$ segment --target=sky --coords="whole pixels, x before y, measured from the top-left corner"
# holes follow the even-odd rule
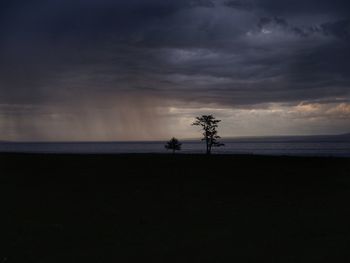
[[[220,120],[219,134],[224,137],[282,135],[342,134],[350,131],[350,2],[345,0],[116,0],[12,0],[0,2],[0,140],[23,141],[66,141],[163,140],[174,136],[178,138],[193,138],[201,136],[198,127],[190,126],[195,117],[204,114],[212,114]]]

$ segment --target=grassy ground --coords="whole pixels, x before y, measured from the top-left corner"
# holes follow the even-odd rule
[[[350,262],[350,159],[240,156],[160,155],[38,155],[0,154],[0,205],[1,211],[0,238],[2,245],[0,249],[0,262],[50,263],[61,262],[186,262]]]

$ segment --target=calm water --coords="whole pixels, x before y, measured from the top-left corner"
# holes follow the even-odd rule
[[[350,157],[350,136],[315,136],[313,137],[281,137],[251,138],[223,140],[225,147],[215,148],[212,153],[223,154],[247,154],[270,155],[286,155],[309,156],[339,156]],[[97,142],[93,142],[41,143],[22,143],[0,142],[0,152],[15,152],[38,153],[135,153],[168,153],[164,147],[164,142],[109,142],[105,143]],[[205,149],[204,143],[197,141],[183,141],[183,145],[181,153],[204,153]]]

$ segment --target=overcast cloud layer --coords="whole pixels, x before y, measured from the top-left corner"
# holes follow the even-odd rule
[[[218,116],[236,122],[237,131],[231,122],[224,127],[226,135],[258,134],[339,133],[350,130],[350,2],[345,0],[179,0],[66,0],[26,1],[14,0],[0,3],[0,139],[29,140],[153,139],[164,138],[172,133],[175,126],[179,127],[181,136],[190,136],[194,132],[185,128],[188,115],[205,113],[218,110]],[[258,110],[267,123],[280,118],[280,125],[264,131],[251,112]],[[179,115],[182,109],[187,109],[185,115]],[[290,120],[296,121],[292,126]]]

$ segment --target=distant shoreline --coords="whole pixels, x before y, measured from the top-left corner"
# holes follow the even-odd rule
[[[225,146],[213,149],[213,154],[218,155],[253,155],[276,156],[315,156],[350,157],[350,137],[337,137],[319,137],[305,138],[301,137],[269,138],[250,139],[222,140]],[[44,153],[67,154],[166,154],[171,153],[165,149],[164,142],[150,142],[147,141],[143,142],[4,142],[0,143],[0,152],[7,153]],[[182,149],[177,154],[205,154],[205,145],[199,140],[195,141],[182,141]]]

